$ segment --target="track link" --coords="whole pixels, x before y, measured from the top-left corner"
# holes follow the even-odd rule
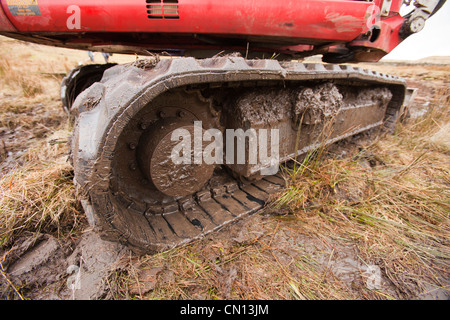
[[[233,178],[223,168],[216,168],[213,176],[202,189],[189,196],[169,197],[149,190],[146,179],[141,179],[132,156],[142,132],[162,121],[163,116],[173,113],[172,118],[179,116],[181,112],[173,106],[184,99],[195,105],[191,111],[188,106],[181,109],[183,114],[193,112],[189,121],[200,119],[210,127],[223,126],[221,112],[211,106],[218,88],[246,87],[250,88],[309,83],[317,85],[328,83],[351,87],[355,83],[361,88],[372,86],[387,88],[393,96],[385,105],[383,120],[348,129],[328,139],[327,144],[380,125],[392,129],[402,109],[405,90],[405,81],[398,77],[346,66],[284,62],[273,60],[247,60],[236,57],[221,57],[202,60],[190,58],[163,60],[156,64],[150,61],[147,68],[145,63],[138,65],[119,65],[106,70],[101,81],[94,84],[78,96],[71,110],[77,119],[71,145],[71,155],[75,172],[75,185],[89,220],[106,239],[120,241],[140,253],[166,250],[202,237],[262,208],[271,194],[282,188],[286,182],[281,175],[268,176],[243,183]],[[197,98],[186,98],[182,95],[175,100],[170,93],[181,88],[186,92],[213,92],[209,98],[196,94]],[[296,153],[304,153],[315,146],[311,142]]]

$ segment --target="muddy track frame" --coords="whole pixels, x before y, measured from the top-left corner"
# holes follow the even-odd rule
[[[381,125],[391,131],[402,111],[405,92],[405,82],[402,78],[344,65],[305,64],[293,62],[280,62],[276,60],[248,60],[238,57],[220,57],[201,60],[190,58],[163,60],[156,64],[151,62],[149,68],[130,65],[119,65],[105,71],[102,81],[96,83],[81,93],[75,101],[71,111],[77,118],[71,145],[71,157],[75,172],[74,182],[89,221],[105,239],[119,241],[139,253],[148,253],[169,249],[202,237],[261,209],[271,194],[284,186],[284,179],[276,175],[245,183],[232,179],[202,190],[190,197],[185,197],[161,204],[160,210],[155,211],[148,206],[133,200],[111,188],[112,171],[118,139],[129,122],[157,96],[174,89],[184,87],[191,89],[222,86],[236,87],[244,84],[249,87],[274,83],[309,82],[333,82],[348,86],[381,86],[389,89],[393,96],[387,104],[383,121],[349,131],[327,140],[325,145]],[[299,153],[307,152],[312,145],[302,149]]]

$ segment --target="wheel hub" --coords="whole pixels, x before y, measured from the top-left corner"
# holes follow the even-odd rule
[[[201,189],[212,176],[214,169],[214,165],[202,162],[198,164],[194,163],[194,146],[193,148],[194,127],[193,123],[183,122],[175,118],[168,118],[160,121],[149,130],[140,140],[138,154],[138,160],[142,171],[146,177],[153,185],[157,189],[166,195],[174,197],[180,197],[192,194]],[[183,132],[189,137],[180,138],[177,132]],[[185,160],[180,163],[181,157]],[[202,135],[205,130],[201,129]]]

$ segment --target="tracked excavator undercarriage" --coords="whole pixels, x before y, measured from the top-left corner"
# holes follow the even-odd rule
[[[122,242],[139,252],[152,252],[172,248],[202,237],[262,208],[271,194],[283,187],[286,181],[274,168],[321,145],[325,145],[376,127],[391,130],[402,110],[405,93],[405,83],[403,79],[346,65],[308,64],[270,60],[248,60],[234,55],[200,60],[192,58],[166,59],[151,59],[125,65],[112,66],[105,71],[101,81],[95,83],[77,97],[70,109],[76,120],[71,145],[71,157],[74,167],[77,190],[90,222],[107,238]],[[258,151],[251,147],[249,137],[244,142],[245,161],[227,161],[225,154],[235,154],[239,141],[225,139],[226,134],[240,130],[247,132],[277,131],[277,135],[271,136],[269,143],[277,137],[277,163],[248,160]],[[225,153],[212,162],[174,163],[171,159],[172,152],[182,139],[172,138],[179,129],[194,136],[199,133],[203,139],[200,146],[201,153],[213,142],[215,146],[223,147]],[[215,138],[204,139],[209,129],[215,130]],[[195,142],[190,141],[185,147],[192,147]],[[188,158],[195,158],[194,151]]]
[[[420,32],[428,19],[444,6],[445,0],[293,0],[281,2],[270,0],[223,1],[201,0],[116,0],[97,2],[86,0],[0,1],[0,35],[46,45],[116,54],[146,55],[152,58],[122,65],[109,64],[80,66],[71,71],[63,81],[61,91],[63,105],[75,121],[71,144],[71,158],[77,191],[89,220],[106,238],[122,242],[138,252],[153,252],[168,249],[202,237],[262,208],[273,193],[283,188],[285,181],[278,167],[317,148],[371,129],[392,130],[404,107],[404,99],[408,92],[403,79],[346,65],[334,65],[329,63],[377,62],[412,34]],[[292,62],[320,54],[324,63],[308,64]]]

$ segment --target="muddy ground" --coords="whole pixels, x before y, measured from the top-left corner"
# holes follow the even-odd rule
[[[62,111],[58,85],[64,73],[79,63],[88,63],[85,52],[43,47],[1,38],[0,63],[1,86],[0,103],[0,167],[3,187],[1,214],[6,217],[16,210],[27,211],[26,227],[10,225],[10,220],[2,220],[0,298],[6,299],[303,299],[449,299],[449,255],[428,256],[415,274],[411,256],[419,256],[414,248],[392,247],[386,242],[364,239],[360,235],[353,237],[350,230],[345,237],[335,230],[343,225],[318,222],[328,210],[318,200],[308,199],[304,217],[284,207],[269,207],[206,238],[180,248],[153,255],[138,256],[122,245],[101,240],[89,226],[70,185],[71,169],[67,161],[67,142],[71,130],[67,115]],[[447,60],[422,64],[388,63],[370,64],[363,67],[406,77],[409,87],[419,88],[411,110],[411,117],[421,117],[450,82],[450,68]],[[376,133],[338,143],[327,151],[326,157],[334,159],[350,159],[375,142]],[[40,193],[30,192],[39,179],[34,177],[21,191],[22,196],[13,207],[4,199],[17,197],[5,192],[18,186],[21,177],[30,178],[33,173],[43,178],[50,175],[51,186]],[[365,185],[358,182],[337,190],[336,199],[357,204],[365,194]],[[358,160],[358,170],[375,170],[384,164],[372,150]],[[437,166],[444,166],[444,191],[448,192],[449,149],[444,149],[438,156]],[[448,254],[448,225],[443,225],[444,240],[439,242]],[[35,220],[33,213],[45,214],[50,207],[48,216]],[[49,195],[46,201],[33,201],[43,193]],[[317,206],[322,208],[319,215],[311,214]],[[113,56],[119,62],[126,61],[127,57]],[[97,62],[101,62],[101,55],[96,55]],[[27,73],[20,69],[27,65]]]

